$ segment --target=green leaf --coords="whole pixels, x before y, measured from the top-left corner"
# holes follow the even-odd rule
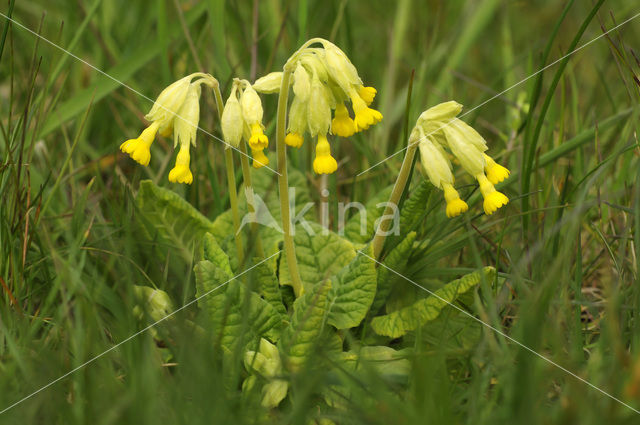
[[[454,302],[461,295],[480,283],[483,277],[491,281],[495,276],[495,269],[492,267],[486,267],[481,270],[471,273],[449,283],[434,292],[434,294],[418,301],[412,305],[393,312],[387,315],[376,317],[373,319],[371,324],[374,331],[379,334],[395,338],[399,337],[437,318],[445,307]]]
[[[253,261],[258,264],[255,268],[255,275],[259,285],[259,294],[278,311],[282,316],[286,316],[287,313],[283,303],[282,297],[280,292],[279,285],[275,272],[267,262],[258,263],[259,259]]]
[[[189,263],[193,260],[194,244],[207,232],[213,232],[214,228],[211,222],[186,201],[174,192],[157,186],[150,180],[145,180],[140,183],[140,188],[136,197],[136,203],[139,210],[138,218],[143,222],[152,239],[157,239],[165,246],[167,250],[174,249]]]
[[[290,324],[283,332],[280,347],[286,364],[289,369],[295,371],[301,369],[305,363],[320,343],[328,313],[328,295],[331,288],[331,280],[325,280],[296,300],[293,307],[293,313]]]
[[[364,212],[360,210],[347,221],[344,230],[344,234],[348,240],[356,244],[364,244],[370,241],[374,234],[376,221],[381,217],[384,212],[384,205],[378,207],[378,204],[387,202],[393,186],[389,186],[379,192],[367,202]]]
[[[215,341],[225,348],[233,352],[236,346],[243,347],[250,342],[265,337],[277,342],[283,322],[282,317],[270,304],[255,293],[247,289],[241,281],[236,280],[226,272],[208,260],[202,260],[195,266],[196,280],[196,295],[203,298],[198,300],[198,305],[207,315],[215,337]]]
[[[421,330],[420,335],[423,346],[431,347],[439,352],[447,354],[452,356],[456,356],[467,353],[475,347],[481,341],[483,324],[472,318],[453,309],[448,309],[446,313],[443,313]],[[410,334],[404,338],[410,338]],[[408,345],[413,342],[407,341]]]
[[[402,206],[400,213],[400,231],[402,235],[414,230],[423,217],[427,204],[428,199],[433,189],[433,185],[428,180],[423,180],[411,193]]]
[[[370,315],[375,315],[382,307],[386,303],[395,283],[403,278],[390,271],[393,270],[402,273],[408,261],[413,244],[416,238],[416,232],[411,232],[406,236],[404,240],[393,249],[386,256],[383,261],[384,266],[380,266],[377,270],[378,274],[377,279],[377,289],[375,297],[370,309]]]
[[[335,275],[356,256],[356,250],[352,243],[332,232],[325,229],[319,224],[308,222],[313,234],[311,234],[302,226],[298,226],[294,237],[295,251],[300,275],[305,291],[309,291],[317,284]],[[279,276],[281,285],[291,285],[289,270],[286,256],[282,255],[281,259]]]
[[[328,318],[329,323],[339,329],[348,329],[359,325],[365,317],[375,297],[377,284],[376,263],[372,260],[374,248],[370,245],[366,248],[365,255],[359,254],[332,279],[332,288],[329,294],[330,304],[330,312]]]
[[[233,275],[233,272],[227,255],[218,244],[211,233],[205,233],[203,240],[203,251],[202,255],[204,259],[209,261],[226,273],[229,277]]]

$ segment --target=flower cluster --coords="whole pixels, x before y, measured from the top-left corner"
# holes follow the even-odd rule
[[[292,87],[294,96],[289,109],[289,118],[285,143],[292,147],[302,147],[305,133],[317,138],[316,153],[313,165],[314,171],[318,174],[329,174],[337,171],[337,162],[331,155],[329,142],[327,137],[329,133],[342,137],[349,137],[376,124],[382,120],[382,113],[369,107],[377,93],[374,87],[365,87],[355,67],[341,49],[326,40],[319,39],[316,41],[322,44],[321,48],[305,47],[294,54],[287,64],[292,73]],[[283,72],[275,72],[257,80],[253,87],[258,91],[265,93],[274,93],[279,91]],[[348,103],[353,111],[353,119],[350,114]]]
[[[260,168],[269,164],[269,161],[263,150],[268,147],[268,139],[264,132],[264,127],[262,123],[263,115],[263,108],[259,95],[247,80],[234,79],[231,93],[225,104],[221,124],[224,137],[226,142],[237,149],[243,137],[252,151],[253,163],[253,168]]]
[[[132,159],[145,166],[149,164],[151,155],[150,148],[158,132],[165,137],[169,137],[173,132],[174,140],[174,147],[180,144],[180,148],[176,158],[175,167],[169,172],[169,181],[174,182],[192,184],[193,176],[189,167],[190,163],[190,146],[195,144],[200,114],[199,102],[201,91],[201,84],[212,86],[218,82],[211,76],[203,73],[194,73],[180,79],[170,85],[161,92],[150,111],[144,118],[152,123],[136,138],[128,140],[121,144],[120,149],[130,155]]]
[[[504,194],[496,190],[494,186],[508,177],[510,173],[508,169],[498,164],[489,156],[484,153],[487,149],[486,142],[480,134],[471,127],[456,117],[462,109],[462,105],[454,101],[449,101],[432,107],[421,114],[410,136],[410,145],[418,144],[420,151],[422,165],[432,183],[437,187],[443,190],[446,203],[446,216],[455,217],[468,210],[468,206],[460,197],[453,185],[454,179],[451,169],[451,165],[445,148],[449,149],[465,171],[475,178],[479,184],[480,191],[484,199],[483,207],[486,214],[490,215],[510,201]]]

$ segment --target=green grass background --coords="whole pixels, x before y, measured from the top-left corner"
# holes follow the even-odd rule
[[[419,229],[419,243],[405,275],[427,287],[437,279],[452,278],[483,265],[495,265],[509,289],[507,298],[494,299],[485,287],[480,318],[628,404],[640,410],[640,281],[638,277],[638,246],[640,242],[640,183],[638,142],[640,19],[634,20],[463,117],[487,138],[491,154],[513,171],[503,188],[512,203],[492,217],[483,216],[471,179],[459,173],[460,190],[471,203],[464,219],[446,220],[440,202]],[[140,167],[118,152],[119,143],[140,133],[150,102],[25,30],[0,19],[0,138],[0,295],[0,411],[145,327],[133,315],[133,284],[154,285],[169,292],[178,306],[194,298],[193,265],[155,254],[160,247],[137,237],[133,196],[140,180],[148,178],[181,194],[211,219],[228,208],[221,143],[200,132],[193,167],[195,178],[192,187],[171,186],[166,179],[173,160],[171,140],[161,139],[153,146],[151,167]],[[255,22],[252,1],[108,0],[3,0],[0,11],[150,98],[183,74],[203,70],[219,78],[225,97],[232,77],[251,78],[277,70],[301,43],[315,35],[333,40],[348,54],[366,83],[379,89],[375,104],[385,119],[372,130],[332,145],[341,168],[329,180],[331,212],[335,221],[337,200],[365,202],[394,180],[403,156],[397,155],[358,178],[357,174],[406,145],[406,129],[425,108],[453,98],[471,109],[609,29],[640,12],[640,5],[624,0],[586,2],[470,0],[466,1],[259,1]],[[317,410],[318,390],[332,386],[332,376],[317,371],[294,380],[295,394],[278,413],[262,411],[258,400],[225,389],[222,366],[205,340],[193,337],[188,324],[195,315],[195,306],[178,314],[168,351],[159,349],[148,331],[1,415],[0,424],[120,424],[273,422],[306,424],[326,418],[338,423],[565,424],[640,423],[640,415],[485,327],[477,345],[452,351],[444,341],[416,346],[411,379],[401,397],[390,396],[398,387],[373,374],[347,382],[353,393],[341,409]],[[310,172],[311,142],[290,155],[292,165],[307,174],[315,198],[320,179]],[[200,127],[219,135],[212,99],[206,95]],[[265,125],[272,140],[276,98],[266,97]],[[406,299],[424,296],[404,281]]]

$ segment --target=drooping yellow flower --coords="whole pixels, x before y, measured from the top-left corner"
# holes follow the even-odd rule
[[[168,178],[170,182],[191,184],[193,180],[193,176],[191,171],[189,167],[190,163],[190,149],[188,143],[182,143],[177,156],[175,166],[170,172]]]
[[[476,176],[477,181],[478,181],[481,193],[484,199],[483,206],[486,215],[490,215],[503,206],[508,204],[509,200],[507,196],[496,190],[494,186],[485,175],[482,173]]]
[[[298,148],[302,146],[304,141],[304,140],[303,136],[297,133],[288,133],[285,138],[285,144],[292,147]]]
[[[352,91],[351,96],[352,105],[354,110],[355,116],[356,131],[362,131],[368,129],[372,125],[379,123],[383,117],[379,111],[368,107],[365,101],[354,91]]]
[[[319,134],[317,143],[316,148],[316,154],[315,158],[313,162],[313,168],[315,173],[320,174],[331,174],[337,170],[337,162],[331,155],[330,150],[330,146],[328,141],[326,135]]]
[[[144,166],[148,166],[150,159],[150,148],[154,140],[160,124],[156,121],[148,127],[135,139],[130,139],[121,144],[120,148],[123,152],[128,154],[137,162]]]
[[[360,97],[364,100],[367,105],[370,105],[373,101],[377,92],[377,91],[374,87],[370,87],[360,86],[358,90],[358,93]]]
[[[262,124],[263,112],[262,104],[259,95],[248,83],[244,88],[241,95],[240,102],[242,109],[244,120],[250,127],[251,135],[248,141],[249,144],[252,149],[265,149],[268,145],[268,139],[262,130],[264,129]]]
[[[341,137],[349,137],[353,135],[357,130],[356,125],[353,119],[349,116],[349,112],[344,104],[345,103],[339,103],[336,107],[334,114],[334,117],[331,123],[331,133]]]
[[[497,163],[489,156],[485,154],[484,156],[486,165],[485,166],[485,172],[487,177],[492,184],[496,185],[504,180],[509,177],[510,171],[505,167]]]
[[[443,186],[444,193],[446,204],[446,213],[447,217],[452,218],[457,216],[467,211],[468,207],[467,203],[460,199],[458,192],[455,189],[452,184],[444,183]]]
[[[254,149],[252,146],[251,149],[253,160],[252,164],[253,168],[254,168],[258,169],[268,165],[269,161],[268,157],[264,154],[263,149]]]

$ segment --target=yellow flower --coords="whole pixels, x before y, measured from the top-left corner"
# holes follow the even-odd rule
[[[268,147],[268,140],[267,136],[263,132],[262,125],[259,123],[251,124],[251,135],[248,142],[251,148],[256,150],[260,150],[264,149]]]
[[[469,206],[462,200],[460,198],[458,193],[455,189],[452,184],[444,183],[443,186],[445,201],[447,202],[446,211],[446,215],[450,218],[455,217],[467,211]]]
[[[183,142],[178,153],[175,166],[170,172],[168,178],[170,182],[191,184],[193,180],[193,176],[189,168],[190,161],[189,142],[185,143]]]
[[[356,131],[356,125],[353,119],[349,115],[349,113],[344,103],[339,103],[336,107],[333,119],[331,123],[331,130],[332,134],[342,137],[349,137],[353,135]]]
[[[505,167],[497,163],[489,156],[485,154],[484,156],[486,164],[485,169],[486,175],[490,182],[495,185],[501,182],[510,176],[510,171]]]
[[[125,153],[129,154],[134,160],[142,165],[147,166],[150,161],[150,148],[153,142],[159,127],[159,123],[155,121],[141,133],[139,137],[135,139],[130,139],[121,144],[120,149]]]
[[[269,164],[269,160],[267,156],[264,154],[263,149],[254,149],[252,146],[251,149],[253,158],[252,167],[258,169]]]
[[[355,122],[357,131],[365,130],[381,121],[383,117],[381,113],[375,109],[369,108],[365,102],[360,96],[353,92],[351,96],[352,104],[355,115]]]
[[[374,87],[370,87],[360,86],[358,90],[359,95],[364,101],[367,105],[370,105],[373,101],[377,92],[377,91]]]
[[[301,135],[297,133],[288,133],[285,138],[285,144],[292,147],[298,148],[302,146],[304,141],[304,137]]]
[[[494,186],[484,174],[480,173],[475,177],[478,181],[482,195],[484,199],[483,207],[486,215],[490,215],[509,202],[509,200],[507,196],[496,190]]]
[[[331,155],[330,150],[330,146],[327,139],[326,135],[318,135],[318,141],[316,147],[316,156],[313,163],[313,167],[316,174],[331,174],[337,170],[337,162]]]

